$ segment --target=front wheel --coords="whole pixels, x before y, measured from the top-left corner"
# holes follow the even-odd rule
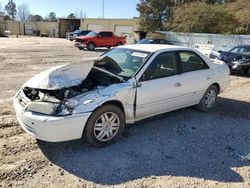
[[[95,49],[95,44],[94,43],[90,43],[87,45],[87,49],[90,51],[94,51]]]
[[[214,108],[217,98],[218,94],[218,90],[216,86],[212,85],[206,90],[206,91],[199,104],[197,106],[196,104],[196,109],[198,109],[200,111],[205,112],[209,111],[213,108]]]
[[[83,135],[87,142],[92,145],[98,147],[103,147],[114,143],[120,139],[125,126],[125,119],[123,111],[118,107],[114,105],[106,105],[99,108],[95,111],[93,113],[89,119],[87,123],[85,128],[84,135]]]

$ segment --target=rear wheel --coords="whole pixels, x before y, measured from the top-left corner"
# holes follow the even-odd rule
[[[246,76],[250,76],[250,67],[246,69],[245,68],[244,75]]]
[[[83,135],[87,142],[92,145],[98,147],[103,147],[114,143],[120,139],[122,135],[123,130],[125,126],[125,119],[124,114],[120,108],[114,105],[106,105],[102,107],[93,112],[87,123],[85,128],[84,135]]]
[[[95,49],[95,44],[94,43],[90,43],[87,45],[87,49],[90,51],[94,51]]]
[[[119,42],[118,41],[117,46],[121,46],[122,44],[123,43]]]
[[[218,94],[218,90],[216,86],[212,85],[206,90],[206,91],[200,102],[196,107],[199,111],[206,112],[212,109],[213,108],[214,108],[217,98]]]

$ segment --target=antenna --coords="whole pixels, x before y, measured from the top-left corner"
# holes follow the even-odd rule
[[[105,8],[105,0],[103,0],[102,7],[102,17],[104,20],[104,16],[105,12],[104,14]]]

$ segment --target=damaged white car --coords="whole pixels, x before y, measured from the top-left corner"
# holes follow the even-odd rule
[[[104,54],[100,57],[82,60],[81,62],[55,67],[39,74],[29,80],[18,92],[14,98],[14,105],[17,118],[23,129],[38,139],[53,142],[57,142],[83,138],[92,145],[101,147],[116,142],[121,136],[125,125],[153,116],[181,108],[194,105],[201,111],[208,111],[214,107],[216,101],[217,95],[227,87],[229,83],[229,68],[222,62],[213,62],[197,51],[189,48],[164,45],[129,45],[116,48]]]

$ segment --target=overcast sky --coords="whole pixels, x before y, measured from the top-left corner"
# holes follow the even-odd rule
[[[102,16],[102,4],[103,0],[13,0],[18,5],[25,3],[28,5],[32,14],[38,14],[43,16],[47,16],[52,11],[56,13],[57,17],[66,17],[71,13],[75,13],[77,9],[78,13],[82,10],[82,12],[86,14],[88,18],[97,18]],[[131,18],[139,15],[136,9],[136,5],[140,0],[105,0],[105,18]],[[9,0],[0,0],[0,4],[4,7]]]

